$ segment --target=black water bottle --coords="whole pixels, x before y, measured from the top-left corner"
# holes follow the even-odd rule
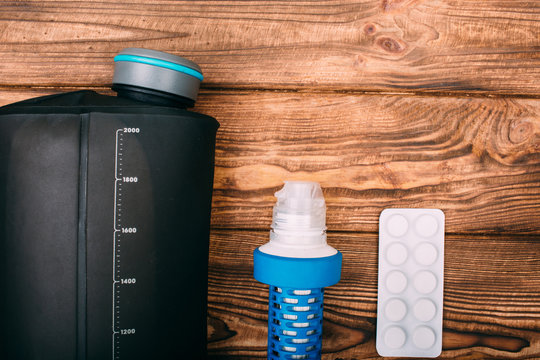
[[[101,95],[91,91],[79,91],[31,99],[0,108],[0,359],[197,359],[205,357],[208,247],[216,130],[219,125],[213,117],[185,110],[194,105],[202,78],[201,69],[194,63],[178,56],[152,50],[129,48],[116,55],[113,88],[118,96]]]

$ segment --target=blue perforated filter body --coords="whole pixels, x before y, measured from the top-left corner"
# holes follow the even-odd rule
[[[283,359],[319,359],[321,355],[321,344],[323,309],[323,288],[301,290],[283,287],[270,286],[268,336],[268,359],[274,360]]]
[[[268,341],[268,359],[272,360],[291,359],[321,359],[321,345],[323,310],[323,301],[324,287],[335,284],[340,280],[342,255],[339,251],[335,255],[319,258],[293,258],[277,256],[264,253],[257,248],[254,252],[254,277],[259,281],[270,285],[269,298]]]

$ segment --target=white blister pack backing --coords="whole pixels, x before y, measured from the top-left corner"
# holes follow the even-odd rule
[[[442,333],[444,240],[444,213],[437,209],[384,209],[379,217],[379,261],[376,347],[380,356],[407,357],[437,357],[442,351]]]

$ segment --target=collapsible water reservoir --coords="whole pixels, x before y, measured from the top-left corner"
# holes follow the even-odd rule
[[[123,50],[115,59],[114,89],[118,96],[101,95],[92,91],[79,91],[37,98],[5,106],[0,111],[0,359],[187,359],[204,358],[206,345],[207,259],[216,131],[219,125],[213,117],[185,110],[194,104],[202,77],[200,69],[195,63],[174,55],[151,50],[130,48]]]

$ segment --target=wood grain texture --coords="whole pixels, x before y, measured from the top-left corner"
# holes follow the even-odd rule
[[[388,207],[416,207],[439,208],[445,212],[447,233],[519,233],[540,234],[540,100],[430,97],[377,96],[338,94],[311,94],[231,91],[227,92],[204,91],[200,96],[196,110],[216,117],[221,124],[217,142],[212,221],[214,228],[269,229],[274,201],[273,193],[281,187],[284,180],[311,180],[321,182],[328,206],[327,219],[329,230],[377,232],[379,212]],[[34,91],[0,91],[0,103],[55,91],[48,89]]]
[[[533,1],[418,0],[302,1],[229,1],[217,2],[195,1],[36,1],[4,1],[0,3],[0,85],[80,86],[103,85],[111,82],[113,56],[123,48],[131,46],[153,48],[184,55],[200,64],[206,76],[205,87],[218,87],[367,91],[451,92],[540,95],[540,5]]]
[[[202,96],[197,106],[200,111],[214,116],[223,124],[218,133],[214,189],[213,222],[214,227],[267,229],[271,221],[271,208],[276,200],[272,194],[281,187],[284,180],[311,180],[321,182],[327,203],[327,222],[330,230],[376,232],[379,212],[386,207],[422,207],[443,209],[447,216],[447,231],[453,233],[540,233],[540,100],[450,98],[385,96],[359,96],[332,94],[265,93],[236,93]]]
[[[445,242],[445,280],[443,322],[444,333],[442,359],[478,359],[491,358],[540,359],[540,242],[536,236],[483,236],[447,235]],[[268,241],[268,232],[248,231],[214,230],[211,237],[209,277],[209,352],[212,358],[248,359],[265,358],[268,296],[268,287],[254,280],[252,274],[252,250]],[[377,296],[377,234],[328,233],[328,242],[343,253],[342,280],[336,285],[326,289],[323,334],[323,359],[378,359],[375,347],[376,304]]]

